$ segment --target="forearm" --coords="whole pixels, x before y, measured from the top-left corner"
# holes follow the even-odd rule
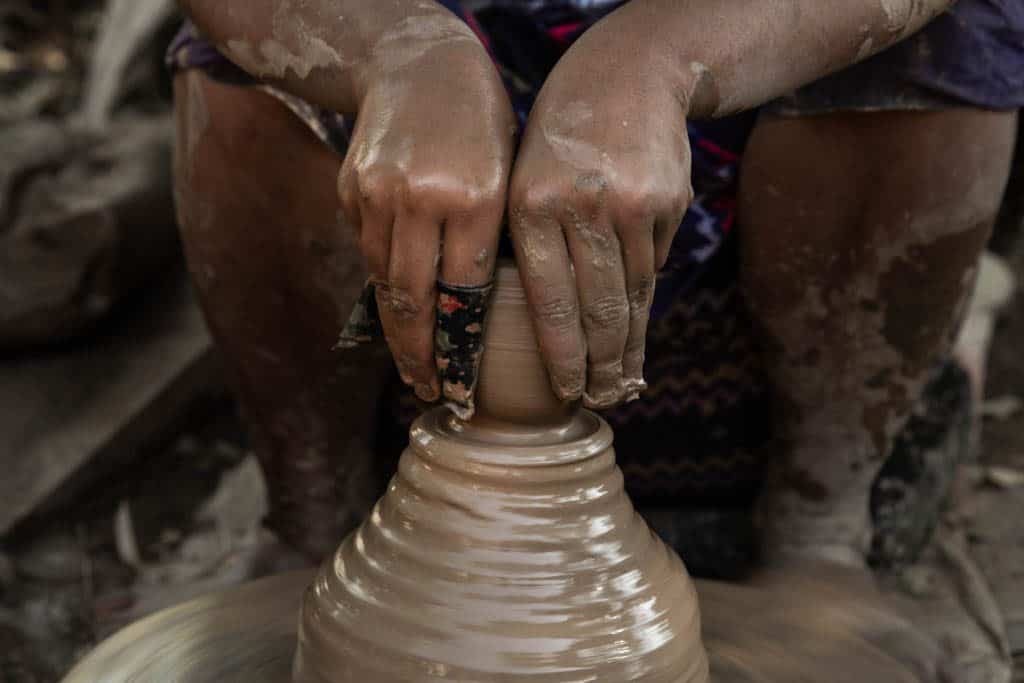
[[[665,68],[692,118],[719,116],[753,107],[880,51],[916,31],[955,1],[947,0],[632,0],[584,35],[579,48],[610,52],[608,59],[627,59],[642,50],[653,68]]]
[[[369,81],[377,74],[394,75],[414,62],[422,62],[434,48],[445,47],[468,54],[484,56],[483,48],[465,24],[439,4],[422,0],[397,0],[391,3],[373,0],[180,0],[181,7],[210,41],[228,58],[248,73],[318,105],[337,111],[348,113],[355,111]]]

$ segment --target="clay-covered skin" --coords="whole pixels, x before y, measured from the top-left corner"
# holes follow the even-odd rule
[[[434,323],[437,278],[453,285],[472,286],[487,284],[492,274],[512,156],[514,121],[508,98],[487,53],[468,26],[442,6],[430,0],[227,0],[182,0],[183,7],[224,54],[247,72],[317,105],[357,117],[358,122],[336,184],[347,223],[357,232],[370,277],[379,283],[376,289],[383,330],[402,379],[424,400],[437,400],[441,392],[434,356]]]
[[[376,399],[387,376],[387,352],[367,348],[348,354],[344,363],[331,347],[358,296],[366,277],[354,233],[340,215],[334,180],[341,163],[283,103],[259,90],[223,85],[194,70],[175,76],[176,141],[174,179],[180,232],[193,284],[249,430],[250,442],[267,478],[270,501],[269,525],[288,543],[316,562],[335,549],[339,536],[363,519],[382,485],[373,472],[372,442],[366,425],[375,419]]]
[[[632,0],[597,25],[565,55],[546,83],[526,132],[508,208],[520,263],[527,274],[528,294],[556,394],[597,408],[635,397],[643,388],[644,336],[656,269],[664,262],[672,235],[691,196],[685,118],[721,115],[755,105],[873,53],[907,35],[947,6],[952,0],[776,0],[721,3],[717,0]],[[512,155],[513,116],[495,69],[468,27],[432,0],[227,0],[181,0],[185,10],[228,57],[250,73],[317,105],[360,116],[355,138],[338,180],[345,215],[360,234],[361,249],[375,280],[385,333],[402,378],[426,401],[440,397],[432,335],[436,277],[456,286],[486,283],[492,270]]]
[[[569,682],[635,680],[650,683],[707,683],[708,665],[700,634],[700,617],[695,590],[680,559],[649,530],[624,494],[622,474],[615,464],[609,425],[591,412],[562,410],[550,391],[514,270],[508,265],[500,272],[488,337],[496,341],[485,352],[478,414],[467,424],[440,407],[424,415],[414,425],[396,476],[369,518],[321,569],[304,599],[294,671],[294,683],[401,682],[440,680]]]
[[[519,264],[524,270],[528,295],[555,391],[565,399],[581,398],[590,407],[603,407],[635,397],[643,387],[644,342],[656,270],[664,264],[673,235],[692,195],[686,119],[722,115],[752,107],[880,50],[912,32],[950,4],[950,0],[787,0],[722,2],[718,0],[634,0],[619,8],[583,35],[565,54],[548,78],[533,109],[513,171],[509,195],[509,215]]]
[[[949,351],[1007,180],[1016,126],[1016,114],[957,109],[938,112],[844,113],[805,118],[762,121],[755,129],[744,158],[740,192],[741,276],[751,313],[763,332],[766,366],[779,399],[775,416],[779,433],[759,514],[767,559],[796,553],[861,564],[869,535],[868,498],[872,484],[932,367]],[[789,153],[793,150],[829,149],[828,155]]]

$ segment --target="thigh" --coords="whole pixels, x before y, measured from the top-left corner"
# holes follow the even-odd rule
[[[951,334],[951,312],[964,302],[979,254],[989,234],[1003,194],[1012,154],[1016,115],[963,108],[929,112],[846,113],[797,118],[770,118],[757,125],[745,154],[740,186],[741,278],[754,315],[771,338],[791,347],[781,356],[800,366],[800,354],[810,366],[872,370],[872,358],[886,357],[905,376],[920,374]],[[819,358],[822,348],[836,350],[832,358]]]
[[[741,279],[753,320],[760,329],[765,368],[777,397],[774,414],[778,438],[758,510],[764,549],[771,554],[791,547],[857,560],[870,534],[868,495],[897,433],[903,428],[931,370],[950,347],[960,313],[970,293],[978,258],[990,233],[1007,178],[1014,134],[1014,115],[953,108],[947,111],[852,113],[765,120],[756,127],[745,156],[740,185]]]

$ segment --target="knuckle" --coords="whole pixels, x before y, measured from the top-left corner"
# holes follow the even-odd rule
[[[636,280],[636,282],[627,295],[630,311],[630,316],[634,318],[641,316],[646,315],[652,301],[655,287],[655,276],[652,274],[645,274]]]
[[[595,209],[604,204],[609,188],[609,181],[605,174],[598,172],[588,172],[577,175],[574,181],[574,199],[581,208]]]
[[[554,296],[542,300],[535,306],[535,315],[539,322],[558,331],[563,332],[573,329],[579,318],[578,304],[572,299],[566,297]]]
[[[630,372],[634,372],[638,368],[642,370],[644,364],[646,348],[645,339],[643,335],[638,335],[637,338],[631,338],[628,343],[624,351],[623,358],[624,374],[626,374],[625,368],[629,368]]]
[[[457,190],[447,192],[444,201],[448,212],[460,214],[477,215],[499,210],[502,204],[502,198],[498,188],[485,186],[475,182],[467,182],[459,185]]]
[[[393,285],[388,285],[379,289],[382,307],[398,321],[405,321],[417,319],[425,309],[424,305],[405,287]]]
[[[680,222],[683,216],[693,200],[694,193],[691,185],[687,184],[677,192],[664,196],[657,206],[657,211],[659,219],[672,224],[676,224]]]
[[[651,221],[657,205],[657,197],[648,190],[640,186],[617,192],[615,204],[618,222],[628,225],[646,223]]]
[[[382,279],[387,271],[387,258],[382,249],[380,237],[377,233],[371,232],[364,226],[360,226],[359,233],[360,250],[365,260],[369,278],[376,280]],[[382,291],[382,285],[378,284],[377,289],[378,306],[382,301],[384,297]]]
[[[532,216],[549,214],[551,207],[558,203],[558,194],[551,188],[545,185],[536,184],[525,187],[517,187],[510,194],[510,205],[514,216]]]
[[[657,271],[661,271],[667,264],[671,249],[670,243],[663,246],[656,246],[655,257],[655,267]]]
[[[465,180],[454,178],[441,182],[425,177],[419,178],[403,174],[399,174],[394,181],[393,200],[404,210],[414,214],[446,214],[475,216],[489,212],[495,212],[503,210],[503,199],[499,188],[487,186],[474,180]]]
[[[396,367],[404,381],[420,379],[429,370],[427,361],[424,360],[411,353],[403,351],[398,353],[394,356]]]
[[[630,314],[629,306],[625,298],[618,296],[603,296],[590,301],[583,307],[582,316],[585,326],[594,329],[604,329],[613,330],[626,327]]]
[[[358,194],[355,188],[350,184],[344,184],[339,187],[339,198],[340,208],[344,216],[349,222],[356,223],[359,215],[358,200]]]
[[[445,203],[444,192],[438,190],[435,185],[422,179],[416,180],[407,177],[402,183],[402,192],[397,196],[402,208],[411,213],[433,212],[439,209]]]
[[[585,382],[585,359],[582,353],[572,353],[566,357],[551,363],[549,368],[553,386],[561,399],[575,399],[582,393]]]
[[[676,206],[680,212],[684,211],[693,201],[695,194],[692,184],[693,183],[687,182],[677,198],[678,203]]]
[[[359,199],[368,206],[379,209],[387,206],[392,203],[401,192],[404,182],[394,173],[380,167],[374,167],[361,170],[356,174],[356,185],[358,189]]]
[[[692,192],[689,187],[667,188],[653,181],[647,182],[640,182],[616,192],[616,205],[619,221],[627,225],[636,224],[646,224],[661,216],[681,215],[689,203]]]
[[[641,182],[618,190],[615,196],[615,207],[617,220],[627,225],[642,223],[650,223],[661,199],[657,190]]]

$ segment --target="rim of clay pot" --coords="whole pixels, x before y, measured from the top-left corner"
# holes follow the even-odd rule
[[[503,468],[556,468],[589,460],[611,450],[613,438],[612,430],[604,420],[590,411],[582,411],[566,426],[546,430],[538,437],[536,428],[531,432],[512,425],[503,431],[488,429],[486,439],[476,437],[476,426],[457,420],[446,408],[437,408],[422,415],[413,423],[410,433],[410,445],[421,457],[457,471],[481,473],[481,465]],[[579,475],[552,472],[553,479],[562,479]],[[443,439],[443,447],[438,447]]]

